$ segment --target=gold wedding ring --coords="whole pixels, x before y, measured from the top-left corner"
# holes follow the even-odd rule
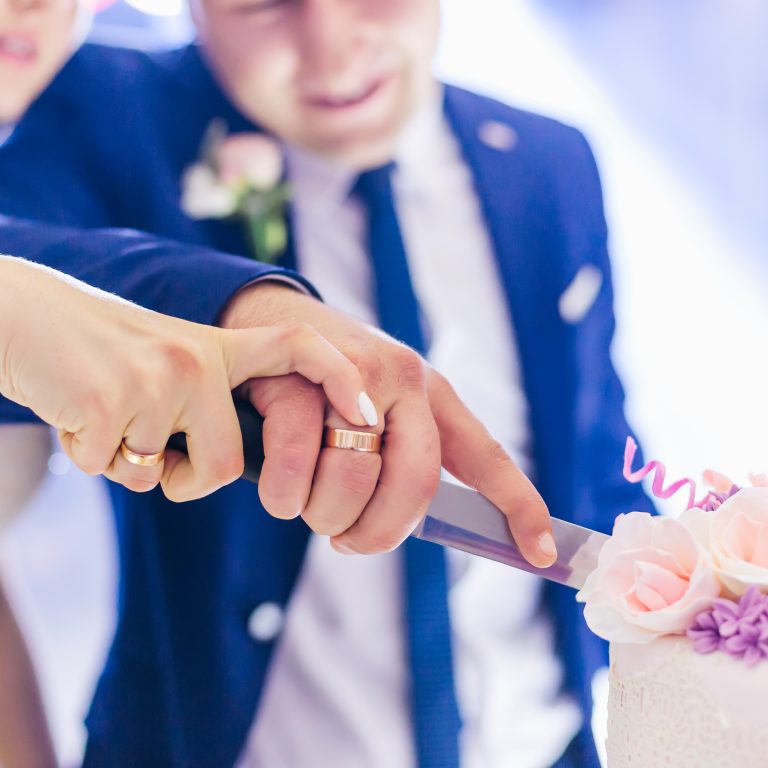
[[[130,463],[137,466],[150,467],[160,464],[165,459],[165,450],[156,453],[146,454],[135,452],[128,448],[123,439],[120,449],[122,456]]]
[[[368,432],[341,429],[326,427],[324,435],[324,446],[329,447],[347,449],[363,452],[379,453],[381,448],[381,435]]]

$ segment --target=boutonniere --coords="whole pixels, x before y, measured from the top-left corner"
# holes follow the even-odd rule
[[[286,214],[285,207],[290,197],[289,185],[282,180],[284,167],[282,151],[277,141],[265,135],[257,133],[242,133],[229,135],[224,122],[214,119],[206,132],[199,160],[185,169],[182,179],[181,209],[192,219],[237,219],[242,222],[251,254],[258,261],[272,263],[284,252],[287,242]]]

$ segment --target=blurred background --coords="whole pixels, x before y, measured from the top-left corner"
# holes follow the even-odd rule
[[[627,387],[629,412],[649,456],[665,460],[672,476],[695,475],[712,466],[740,481],[748,471],[768,471],[768,343],[768,59],[764,52],[768,7],[762,0],[478,0],[444,0],[445,23],[436,71],[443,78],[576,125],[586,133],[596,153],[604,182],[615,272],[619,325],[614,355]],[[114,617],[115,565],[112,526],[102,485],[72,469],[63,453],[52,455],[47,479],[29,508],[2,538],[2,571],[38,664],[61,758],[66,765],[77,765],[84,739],[82,720],[111,634]],[[90,37],[101,42],[151,48],[182,44],[191,35],[183,0],[135,0],[110,3],[98,16]],[[666,502],[666,511],[679,511],[681,500]]]

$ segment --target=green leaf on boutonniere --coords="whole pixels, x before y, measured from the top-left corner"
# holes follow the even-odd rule
[[[279,143],[271,137],[256,133],[228,134],[225,122],[215,118],[208,126],[201,145],[200,160],[187,168],[182,178],[181,208],[193,219],[239,219],[243,225],[250,254],[256,260],[273,264],[285,250],[287,241],[286,206],[291,196],[290,186],[282,180],[283,166],[282,152]]]

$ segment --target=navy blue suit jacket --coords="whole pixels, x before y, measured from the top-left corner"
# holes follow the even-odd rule
[[[554,515],[607,531],[618,513],[652,507],[639,488],[623,482],[620,465],[628,426],[623,413],[623,391],[608,354],[614,330],[613,301],[600,182],[590,149],[579,131],[453,87],[445,88],[445,110],[473,176],[492,241],[515,332],[529,404],[537,485]],[[253,641],[246,631],[247,618],[256,605],[268,601],[286,606],[302,565],[308,533],[302,522],[275,521],[261,510],[256,488],[240,481],[205,500],[179,506],[167,502],[159,492],[141,496],[113,487],[121,560],[118,630],[89,717],[88,765],[225,767],[235,761],[258,706],[274,643]],[[196,159],[204,131],[213,117],[224,118],[232,131],[255,130],[224,98],[194,47],[157,55],[87,46],[78,52],[27,116],[0,155],[0,213],[88,230],[79,236],[93,248],[109,288],[162,311],[208,323],[226,301],[222,294],[242,283],[244,260],[217,254],[208,268],[201,248],[190,251],[165,242],[165,259],[148,258],[145,276],[119,252],[112,259],[97,228],[125,227],[234,254],[246,252],[239,227],[223,221],[192,221],[181,212],[179,180],[185,167]],[[587,726],[571,748],[572,765],[598,766],[589,728],[591,674],[606,661],[604,644],[588,632],[571,590],[550,585],[544,605],[553,616],[568,689],[583,706]],[[585,264],[598,269],[604,278],[598,298],[580,322],[567,324],[558,313],[558,298]],[[56,265],[85,278],[93,253],[49,246],[42,255],[60,254]],[[491,121],[506,125],[517,144],[507,152],[479,141],[478,132]],[[17,227],[5,232],[5,249],[13,251]],[[472,270],[470,253],[461,269]]]

